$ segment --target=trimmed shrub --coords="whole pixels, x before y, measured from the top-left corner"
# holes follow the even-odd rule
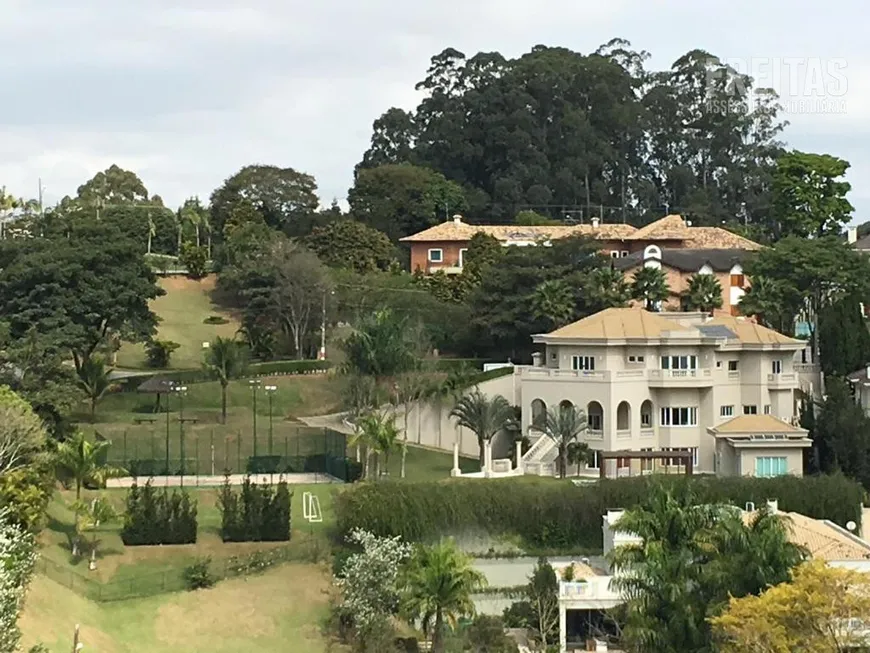
[[[210,315],[203,320],[203,324],[218,325],[226,324],[230,321],[223,316],[217,315]]]
[[[160,491],[154,490],[150,478],[144,487],[139,488],[135,479],[126,497],[126,509],[121,537],[126,546],[166,544],[188,544],[197,542],[197,503],[183,490],[174,489],[171,493],[166,489]]]
[[[227,478],[220,492],[218,504],[222,519],[221,536],[224,542],[263,541],[286,541],[290,539],[290,527],[291,521],[290,510],[292,494],[286,482],[282,481],[274,488],[270,483],[254,484],[248,476],[239,490],[232,487]]]
[[[215,585],[216,580],[211,573],[210,565],[212,559],[207,557],[198,559],[198,560],[184,569],[183,576],[188,590],[193,590],[209,588]]]
[[[639,504],[649,492],[651,483],[690,484],[701,502],[723,502],[743,507],[748,501],[760,506],[769,499],[777,499],[781,510],[800,513],[813,518],[830,520],[843,526],[851,520],[860,525],[863,490],[859,484],[840,475],[798,478],[790,476],[767,479],[744,477],[641,477],[605,480],[586,486],[555,482],[528,482],[516,479],[468,480],[415,483],[382,481],[374,484],[361,484],[337,494],[334,503],[339,534],[344,537],[357,527],[380,536],[399,536],[411,542],[429,541],[447,535],[484,532],[490,535],[519,535],[528,547],[540,550],[600,550],[602,545],[601,519],[608,509],[629,509]]]

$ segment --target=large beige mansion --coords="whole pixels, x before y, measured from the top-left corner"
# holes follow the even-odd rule
[[[534,357],[534,365],[515,368],[517,398],[522,408],[523,429],[533,440],[532,449],[524,456],[528,473],[549,466],[556,459],[552,441],[536,432],[535,421],[551,406],[573,404],[587,412],[588,427],[582,438],[596,454],[583,472],[594,473],[600,467],[599,451],[691,451],[695,470],[720,474],[769,476],[802,473],[803,450],[811,445],[806,431],[796,426],[796,389],[812,381],[812,366],[799,362],[806,343],[761,326],[750,319],[722,313],[709,314],[669,312],[655,313],[638,308],[612,308],[533,339],[546,348]],[[631,460],[627,459],[608,460],[608,476],[642,473],[681,464],[679,460]]]

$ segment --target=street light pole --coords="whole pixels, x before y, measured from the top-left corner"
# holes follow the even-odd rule
[[[183,488],[185,468],[185,450],[184,427],[184,397],[187,390],[187,386],[181,386],[175,388],[179,395],[179,399],[180,415],[179,419],[180,431],[180,455],[181,459],[180,464],[180,483]]]
[[[272,480],[272,474],[274,473],[274,469],[272,456],[273,452],[273,393],[277,390],[277,386],[273,385],[268,385],[264,388],[267,393],[269,404],[269,422],[268,443],[270,466],[270,483]]]
[[[253,456],[256,461],[258,455],[257,438],[257,391],[261,381],[258,379],[251,379],[248,383],[251,385],[253,398],[252,407],[253,437]]]
[[[173,384],[170,382],[169,389],[170,391],[166,393],[166,431],[165,454],[166,459],[165,463],[166,467],[165,466],[166,484],[168,485],[168,480],[170,473],[170,398],[174,389]]]

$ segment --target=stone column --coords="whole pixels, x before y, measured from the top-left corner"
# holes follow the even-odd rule
[[[522,441],[517,439],[516,444],[516,465],[515,469],[520,475],[524,474],[524,467],[522,457]]]
[[[560,653],[567,653],[566,613],[566,609],[560,601],[559,610],[559,629],[560,647],[559,649]]]
[[[455,440],[453,448],[453,468],[451,471],[451,477],[461,476],[461,471],[459,467],[459,442]]]

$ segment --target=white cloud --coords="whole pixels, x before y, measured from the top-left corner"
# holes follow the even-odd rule
[[[295,167],[316,175],[324,203],[345,195],[356,163],[368,145],[372,121],[390,106],[414,107],[418,98],[413,85],[424,77],[431,56],[449,46],[471,53],[495,50],[514,57],[541,43],[587,52],[616,36],[652,53],[651,67],[664,68],[690,49],[701,48],[728,60],[771,63],[767,69],[791,112],[785,137],[793,146],[840,155],[854,163],[850,175],[859,209],[870,213],[870,197],[862,194],[870,175],[870,93],[862,82],[870,72],[870,47],[863,33],[862,6],[855,0],[832,0],[828,3],[736,0],[712,13],[709,4],[685,0],[584,3],[561,0],[448,0],[414,3],[386,0],[352,3],[327,0],[318,3],[278,0],[152,0],[146,3],[119,3],[112,0],[0,0],[5,30],[0,46],[0,82],[5,98],[0,107],[0,184],[19,194],[32,194],[42,176],[49,202],[71,192],[95,172],[114,162],[137,171],[150,189],[175,205],[191,194],[205,195],[241,166],[255,161]],[[810,66],[845,59],[845,113],[798,104],[814,77],[805,73],[798,85],[785,84],[775,61],[798,56]]]

